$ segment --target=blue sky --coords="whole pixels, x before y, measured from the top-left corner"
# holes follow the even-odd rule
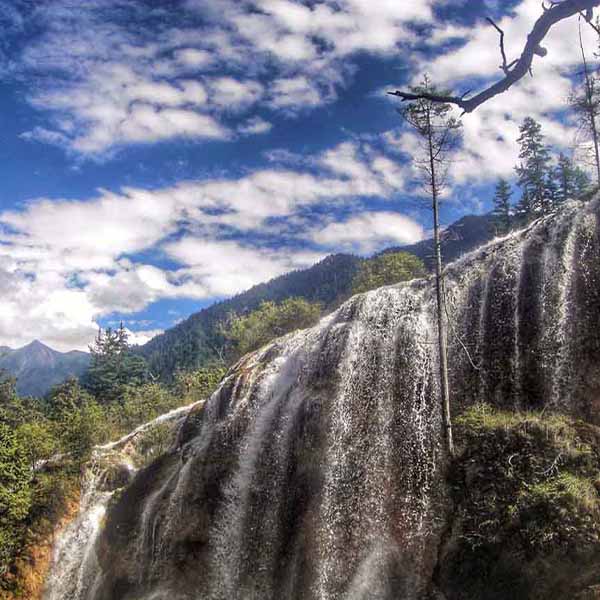
[[[136,0],[44,1],[0,0],[0,112],[3,116],[0,151],[0,345],[19,346],[37,338],[59,349],[86,348],[98,326],[124,321],[140,343],[203,306],[292,269],[308,266],[331,252],[341,251],[369,255],[387,246],[413,242],[427,236],[431,224],[427,202],[420,196],[410,158],[416,141],[403,127],[386,90],[417,82],[425,71],[437,82],[460,91],[482,85],[499,74],[497,38],[483,17],[493,15],[506,31],[509,55],[518,55],[528,31],[540,12],[539,1],[393,0]],[[464,145],[453,164],[443,210],[443,222],[490,209],[491,187],[498,176],[512,177],[519,123],[529,114],[541,120],[550,143],[567,151],[574,144],[576,129],[562,114],[577,64],[576,21],[559,25],[547,40],[549,56],[534,67],[536,75],[464,119]],[[590,55],[596,43],[585,30]]]

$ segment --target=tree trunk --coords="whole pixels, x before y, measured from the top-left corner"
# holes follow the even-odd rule
[[[590,123],[590,129],[594,146],[597,180],[598,187],[600,185],[600,152],[597,127],[596,122],[596,112],[594,104],[593,91],[592,83],[590,77],[581,34],[581,21],[579,24],[579,39],[584,69],[587,106],[588,112],[588,116]]]
[[[439,217],[439,203],[434,158],[430,135],[429,139],[432,198],[432,203],[434,222],[434,236],[436,283],[437,314],[440,380],[440,387],[442,400],[443,420],[448,454],[454,457],[454,449],[450,405],[450,397],[448,367],[447,339],[445,323],[445,300],[444,295]]]

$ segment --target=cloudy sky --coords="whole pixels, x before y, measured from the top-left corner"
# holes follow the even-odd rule
[[[415,188],[415,176],[408,158],[414,141],[402,130],[396,101],[384,92],[417,80],[427,71],[435,82],[460,91],[478,88],[500,73],[497,35],[483,19],[492,15],[506,31],[509,60],[517,56],[541,8],[539,0],[85,0],[0,0],[0,115],[0,344],[17,347],[37,338],[60,350],[86,348],[98,327],[123,320],[140,343],[205,305],[282,273],[312,264],[328,253],[342,251],[368,255],[390,245],[412,243],[426,236],[430,226],[428,207]],[[578,71],[577,19],[556,26],[547,40],[548,57],[535,63],[534,76],[464,119],[464,147],[453,166],[453,181],[443,208],[444,222],[489,209],[492,183],[500,175],[512,177],[519,124],[527,114],[541,120],[550,142],[567,150],[574,142],[574,129],[564,112],[573,74]],[[591,54],[597,44],[586,27],[586,43]]]

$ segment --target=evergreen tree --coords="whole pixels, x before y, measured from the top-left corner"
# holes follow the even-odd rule
[[[519,158],[521,162],[516,168],[519,185],[522,189],[524,202],[520,203],[521,215],[527,219],[532,218],[539,214],[548,212],[551,208],[547,185],[550,166],[550,154],[545,142],[540,124],[531,117],[527,117],[520,128],[520,136],[517,141],[520,145]]]
[[[14,555],[15,548],[19,542],[20,528],[27,516],[31,505],[31,474],[25,449],[21,445],[13,429],[4,423],[0,421],[0,578],[5,574]]]
[[[554,168],[550,168],[546,174],[545,189],[545,193],[546,205],[548,211],[556,207],[560,200],[559,185],[556,178],[556,173]]]
[[[146,361],[143,357],[134,354],[130,351],[127,333],[122,324],[116,331],[108,327],[105,331],[100,330],[94,344],[90,347],[91,359],[89,368],[83,378],[84,387],[102,404],[109,404],[116,401],[121,397],[124,387],[130,385],[140,385],[150,379]]]
[[[559,202],[564,202],[575,197],[575,184],[576,170],[571,159],[561,152],[558,159],[557,165],[555,169],[555,174],[558,188],[557,193],[557,198]]]
[[[103,438],[103,429],[106,425],[102,409],[86,390],[82,389],[75,378],[71,378],[65,382],[55,387],[50,394],[50,400],[52,408],[51,418],[59,433],[62,450],[70,455],[77,466],[88,459],[92,448]]]
[[[446,435],[446,448],[451,457],[454,453],[450,404],[450,386],[448,368],[446,309],[444,290],[439,213],[439,202],[449,168],[449,157],[460,143],[462,122],[451,114],[451,104],[435,102],[429,98],[433,96],[444,96],[443,92],[433,86],[426,75],[421,86],[410,88],[415,100],[407,106],[402,113],[407,124],[416,132],[419,143],[419,147],[413,159],[414,164],[422,172],[421,182],[431,199],[433,217],[436,291],[439,361],[439,371],[443,418]]]
[[[497,220],[500,233],[506,233],[510,230],[511,224],[511,205],[510,200],[512,193],[510,186],[505,179],[502,178],[498,180],[495,191],[494,202],[494,208],[493,213]]]
[[[588,174],[584,170],[579,167],[575,167],[573,177],[573,196],[578,199],[585,198],[586,195],[590,193],[591,187],[591,180]]]

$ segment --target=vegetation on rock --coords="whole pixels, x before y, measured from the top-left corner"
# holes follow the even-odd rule
[[[442,551],[436,582],[448,600],[529,599],[574,598],[600,582],[597,568],[600,563],[600,428],[557,414],[528,413],[499,411],[486,405],[478,405],[468,410],[455,421],[460,453],[451,471],[450,482],[453,506],[449,530]]]
[[[357,274],[354,278],[352,288],[353,293],[359,293],[378,288],[386,285],[390,285],[416,278],[426,275],[426,269],[422,260],[412,254],[405,252],[394,252],[382,254],[362,263]]]

